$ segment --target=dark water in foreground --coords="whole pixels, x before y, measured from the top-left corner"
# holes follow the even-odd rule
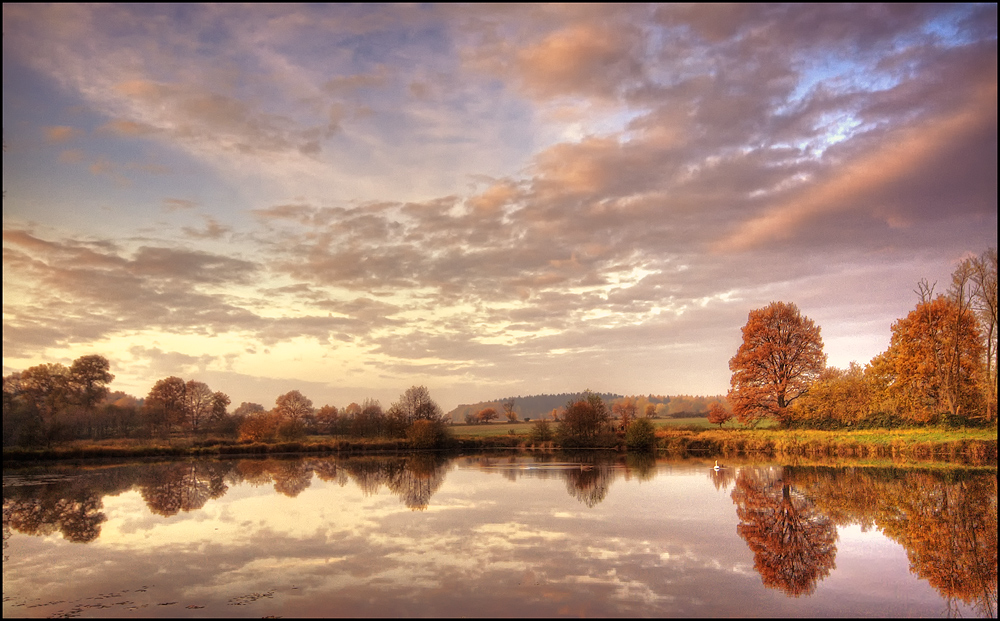
[[[66,466],[3,472],[3,616],[422,616],[945,616],[996,616],[997,595],[997,470],[938,472],[889,468],[831,468],[737,465],[716,473],[709,462],[516,454],[447,459],[434,456],[197,461],[79,468]]]

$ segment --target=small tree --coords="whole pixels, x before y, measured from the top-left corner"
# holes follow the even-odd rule
[[[316,416],[318,431],[323,434],[334,434],[338,432],[340,427],[340,415],[338,410],[335,406],[325,405],[317,411]]]
[[[489,423],[493,420],[498,419],[498,413],[494,408],[490,407],[491,408],[486,408],[480,411],[477,415],[478,421],[485,423]]]
[[[276,400],[276,406],[274,410],[281,417],[288,420],[298,421],[313,413],[312,401],[304,396],[299,390],[293,390],[280,396]]]
[[[566,405],[558,431],[560,441],[565,446],[595,446],[603,443],[603,437],[609,433],[611,417],[605,404],[599,395],[587,390],[579,400],[570,402]]]
[[[718,424],[720,428],[733,417],[732,413],[719,403],[715,402],[709,406],[708,415],[707,417],[710,424]]]
[[[440,447],[444,444],[449,435],[449,430],[442,420],[417,419],[406,431],[406,436],[409,441],[412,448],[421,449],[428,449]]]
[[[656,444],[655,429],[653,424],[649,418],[638,418],[629,425],[625,435],[625,442],[627,449],[631,451],[650,450],[654,449]]]
[[[548,420],[543,418],[534,422],[529,436],[531,441],[534,443],[543,443],[553,440],[554,436],[551,426]]]
[[[509,422],[513,423],[517,421],[517,415],[515,411],[515,400],[512,398],[503,402],[502,405],[505,414]]]

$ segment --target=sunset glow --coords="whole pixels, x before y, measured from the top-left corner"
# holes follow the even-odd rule
[[[507,396],[592,390],[626,394],[723,394],[729,389],[730,369],[749,311],[779,300],[794,303],[821,328],[830,365],[865,364],[889,345],[890,326],[916,305],[915,283],[924,277],[944,291],[956,262],[997,245],[997,14],[995,5],[475,5],[4,5],[3,374],[91,354],[106,356],[116,377],[110,388],[143,397],[158,379],[172,375],[205,382],[233,399],[272,405],[278,395],[297,388],[318,406],[378,398],[386,405],[411,385],[425,385],[446,412],[457,405]]]

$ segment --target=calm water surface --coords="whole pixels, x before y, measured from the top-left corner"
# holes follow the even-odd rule
[[[3,616],[422,616],[945,616],[995,616],[997,599],[997,470],[938,471],[890,468],[821,468],[737,463],[716,473],[708,462],[518,454],[451,458],[432,456],[193,461],[152,464],[5,470],[3,482]]]

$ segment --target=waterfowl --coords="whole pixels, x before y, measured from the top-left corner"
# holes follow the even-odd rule
[[[718,471],[724,468],[724,466],[720,466],[720,465],[716,459],[715,462],[714,470]]]

